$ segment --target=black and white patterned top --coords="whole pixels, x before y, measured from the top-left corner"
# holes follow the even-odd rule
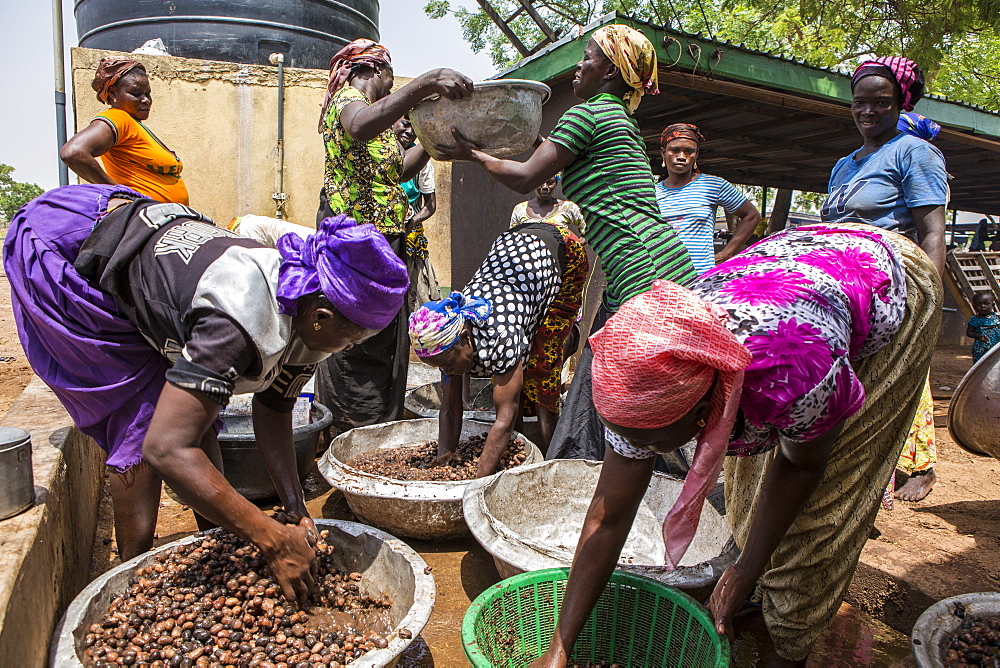
[[[467,285],[465,295],[486,298],[492,304],[492,312],[484,323],[472,325],[472,336],[477,358],[471,373],[481,376],[499,375],[508,372],[518,363],[526,360],[533,337],[561,286],[561,273],[558,257],[558,246],[554,235],[547,239],[544,230],[509,230],[498,237],[480,268]]]

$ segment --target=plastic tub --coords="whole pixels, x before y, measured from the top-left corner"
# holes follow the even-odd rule
[[[466,520],[474,537],[492,556],[501,577],[547,568],[567,567],[571,564],[587,510],[601,471],[602,463],[586,460],[553,460],[508,471],[472,482],[467,489],[463,504]],[[706,500],[697,532],[678,568],[669,571],[665,565],[661,524],[680,492],[683,480],[655,472],[623,549],[618,569],[649,577],[668,585],[688,590],[696,590],[713,585],[727,568],[734,563],[739,553],[725,517]]]
[[[424,443],[438,438],[438,422],[435,418],[393,422],[354,429],[337,436],[319,462],[319,471],[329,483],[343,492],[352,512],[363,521],[383,529],[394,535],[429,540],[440,540],[461,537],[468,533],[462,507],[463,494],[471,481],[403,481],[363,472],[344,463],[359,455],[377,449],[387,449]],[[538,448],[521,434],[514,432],[513,436],[524,441],[527,449],[525,465],[544,460]],[[479,422],[463,421],[461,439],[483,433],[488,428]]]
[[[357,667],[393,666],[398,657],[422,630],[428,620],[435,601],[435,584],[422,558],[403,542],[381,531],[358,523],[324,519],[314,519],[319,530],[330,529],[328,543],[335,546],[334,557],[338,559],[337,568],[349,572],[359,572],[364,576],[361,582],[362,590],[377,595],[388,594],[392,603],[390,618],[395,626],[387,648],[369,652],[350,664]],[[157,554],[201,539],[196,534],[157,548],[120,565],[90,583],[71,603],[54,633],[49,662],[51,668],[82,666],[83,640],[91,624],[95,623],[105,614],[112,599],[127,588],[136,570],[150,563]],[[407,638],[398,637],[403,628],[411,632]]]
[[[275,497],[277,493],[260,453],[252,425],[252,418],[248,416],[233,415],[223,417],[224,427],[218,438],[221,450],[225,477],[238,493],[249,499],[255,500]],[[332,412],[320,403],[312,402],[312,422],[293,428],[297,472],[301,481],[308,475],[309,468],[315,457],[320,432],[332,422]]]
[[[623,666],[653,666],[687,668],[728,668],[730,659],[729,640],[718,635],[707,611],[689,596],[648,578],[615,571],[583,627],[571,655],[570,663],[606,661]],[[545,569],[512,577],[482,592],[467,610],[462,626],[463,645],[469,662],[476,668],[523,668],[542,655],[552,636],[565,591],[568,569]]]

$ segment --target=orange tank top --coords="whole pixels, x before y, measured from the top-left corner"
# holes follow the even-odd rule
[[[111,108],[96,117],[110,125],[115,133],[116,141],[112,149],[101,156],[106,172],[115,182],[129,187],[151,198],[162,202],[189,203],[187,188],[181,176],[183,163],[144,125],[122,110]]]

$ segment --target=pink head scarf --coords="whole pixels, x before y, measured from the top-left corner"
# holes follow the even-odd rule
[[[391,57],[387,48],[380,44],[365,38],[359,38],[346,45],[331,58],[328,86],[325,96],[319,122],[319,133],[323,132],[324,121],[334,94],[345,85],[353,68],[359,64],[368,65],[372,67],[391,67]]]
[[[861,63],[855,70],[851,84],[852,91],[860,79],[869,75],[877,75],[882,68],[887,69],[900,89],[902,97],[901,105],[902,111],[912,111],[917,101],[922,97],[924,90],[924,76],[918,65],[911,60],[901,57],[877,57]]]
[[[593,349],[592,384],[596,410],[608,421],[624,427],[654,429],[672,424],[690,412],[698,401],[712,388],[709,416],[699,435],[693,464],[685,480],[681,494],[664,520],[663,531],[668,566],[673,569],[680,562],[696,532],[703,504],[718,478],[738,411],[743,379],[743,370],[752,360],[751,354],[724,325],[729,315],[719,307],[704,301],[692,292],[672,282],[656,281],[650,290],[628,300],[590,340]]]

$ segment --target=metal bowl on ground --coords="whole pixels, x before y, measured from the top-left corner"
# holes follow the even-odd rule
[[[442,540],[465,536],[468,531],[462,509],[463,494],[472,481],[404,481],[364,472],[345,464],[355,457],[370,451],[425,443],[438,438],[438,421],[434,419],[419,419],[386,423],[353,429],[336,437],[319,462],[319,471],[329,483],[343,492],[352,512],[361,520],[398,536],[429,540]],[[541,462],[544,458],[537,447],[521,434],[514,432],[513,437],[523,439],[527,450],[525,465]],[[482,434],[486,429],[482,423],[463,421],[461,439]]]
[[[552,460],[539,464],[512,469],[491,477],[477,480],[468,486],[463,503],[466,520],[474,537],[492,555],[501,578],[546,568],[568,567],[572,562],[584,519],[601,471],[601,462],[585,460]],[[665,565],[661,523],[680,493],[683,480],[655,472],[622,552],[618,568],[627,572],[650,577],[667,585],[687,590],[696,590],[713,585],[739,554],[725,517],[706,500],[697,532],[679,567],[671,572]]]
[[[260,453],[250,416],[226,415],[223,419],[223,428],[218,437],[222,455],[225,477],[240,494],[252,500],[274,497],[277,493]],[[333,417],[331,411],[320,403],[312,402],[312,419],[310,423],[293,428],[297,470],[300,480],[305,478],[315,457],[319,433],[331,423]]]
[[[416,415],[423,418],[435,418],[439,416],[443,393],[441,382],[437,381],[418,386],[407,393],[404,400],[404,407]],[[470,409],[463,412],[463,419],[487,424],[491,424],[497,419],[491,393],[492,381],[487,378],[471,378],[470,385],[471,404]]]
[[[944,643],[954,634],[965,618],[1000,616],[1000,592],[981,592],[956,595],[937,602],[925,610],[918,619],[912,630],[911,637],[911,645],[917,665],[921,668],[944,668],[943,656],[945,651]],[[963,611],[964,617],[956,616],[956,607]]]
[[[369,652],[350,665],[362,667],[392,666],[398,657],[421,631],[430,617],[436,594],[434,581],[421,557],[403,542],[377,529],[353,522],[323,519],[314,519],[318,528],[331,531],[327,542],[335,547],[334,555],[336,568],[348,572],[360,572],[363,577],[360,584],[363,591],[375,595],[388,594],[392,604],[389,615],[394,626],[388,647]],[[112,599],[127,588],[136,570],[151,563],[157,554],[197,541],[201,537],[196,534],[157,548],[120,565],[90,583],[72,602],[55,630],[49,656],[50,666],[56,668],[82,666],[83,642],[91,624],[96,623],[105,614]],[[398,637],[403,628],[410,632],[407,638]]]
[[[1000,459],[1000,345],[990,350],[968,371],[959,384],[950,402],[948,414],[948,428],[953,439],[964,449],[975,455],[990,456]]]
[[[409,115],[413,128],[423,147],[434,159],[447,159],[436,150],[436,145],[455,146],[455,141],[450,129],[457,128],[464,137],[478,146],[484,152],[499,158],[509,158],[520,154],[531,148],[541,127],[542,107],[552,93],[548,86],[540,82],[516,79],[500,79],[475,84],[473,94],[463,99],[453,100],[438,96],[426,99],[413,108]]]

